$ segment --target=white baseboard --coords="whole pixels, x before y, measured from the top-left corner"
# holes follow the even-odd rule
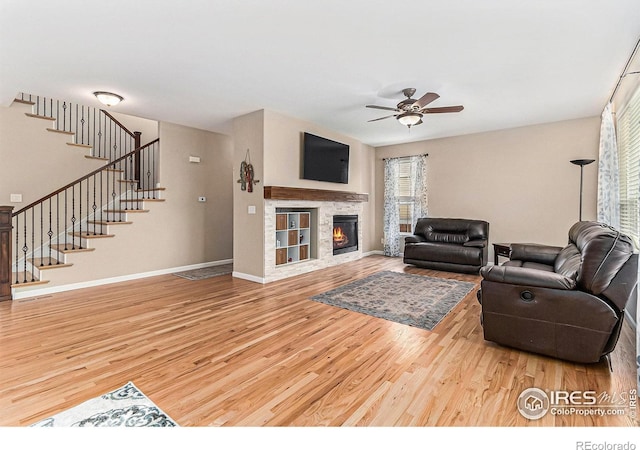
[[[262,284],[265,284],[266,282],[265,278],[263,278],[252,275],[234,271],[232,274],[233,277],[242,279]]]
[[[140,273],[88,281],[52,287],[35,289],[19,292],[13,292],[13,300],[16,300],[51,294],[89,287],[94,287],[102,285],[138,279],[184,271],[202,268],[233,263],[233,259],[215,261],[163,269]]]
[[[374,255],[379,255],[384,256],[384,252],[381,250],[372,250],[374,251],[364,252],[363,251],[362,257],[364,257]]]

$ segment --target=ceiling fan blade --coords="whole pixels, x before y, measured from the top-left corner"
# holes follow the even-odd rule
[[[419,108],[417,109],[421,109],[423,108],[440,97],[437,93],[428,92],[425,94],[413,104],[413,106]]]
[[[426,108],[420,111],[420,112],[424,114],[443,113],[461,112],[464,108],[462,105],[457,105],[459,106],[438,107],[432,108]]]
[[[366,105],[367,108],[373,108],[377,109],[393,111],[400,112],[400,110],[396,108],[379,106],[375,105]]]
[[[397,115],[393,114],[395,115],[391,115],[382,117],[375,119],[370,120],[367,122],[372,122],[381,120],[386,119],[391,117],[395,117]]]

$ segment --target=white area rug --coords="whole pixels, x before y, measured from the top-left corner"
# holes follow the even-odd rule
[[[30,427],[178,427],[177,423],[159,408],[131,382],[129,382],[120,388],[85,402],[68,410],[35,423]]]

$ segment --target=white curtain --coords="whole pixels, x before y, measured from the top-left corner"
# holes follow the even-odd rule
[[[413,227],[418,218],[427,216],[428,199],[426,170],[427,172],[426,155],[420,155],[407,158],[389,158],[384,161],[384,252],[385,256],[399,256],[403,248],[400,238],[400,220],[399,205],[400,201],[398,193],[399,167],[400,160],[411,160],[411,176],[413,184],[412,190],[413,204],[412,211]]]
[[[384,160],[384,254],[387,256],[399,256],[400,252],[399,237],[399,211],[397,194],[398,182],[398,172],[399,162],[398,158],[389,158]]]
[[[620,197],[618,153],[616,139],[616,132],[610,102],[605,108],[602,114],[600,136],[598,178],[597,207],[597,220],[612,226],[617,229],[620,229]]]

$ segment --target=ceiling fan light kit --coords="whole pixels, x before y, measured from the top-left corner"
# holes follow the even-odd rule
[[[391,107],[386,107],[374,105],[366,105],[366,107],[391,111],[395,111],[395,114],[370,120],[369,122],[377,121],[392,117],[395,117],[399,123],[409,128],[422,123],[423,115],[427,114],[460,112],[465,108],[461,105],[455,106],[428,108],[426,107],[441,96],[430,91],[417,100],[411,98],[415,93],[415,88],[407,88],[402,91],[406,98],[398,103],[395,108]]]
[[[417,113],[411,112],[407,112],[399,115],[397,117],[398,122],[408,127],[414,126],[420,122],[422,118],[422,115]]]

